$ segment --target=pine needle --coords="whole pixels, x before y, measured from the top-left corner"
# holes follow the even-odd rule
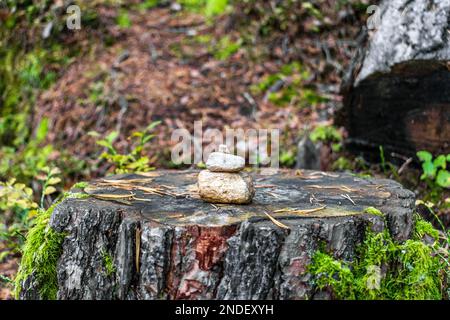
[[[133,200],[137,201],[152,202],[152,200],[150,199],[144,198],[140,198],[134,197]]]
[[[140,270],[140,254],[141,236],[141,230],[139,227],[136,229],[135,238],[136,252],[135,256],[136,270],[138,274]]]
[[[137,174],[141,176],[152,177],[157,177],[161,175],[159,173],[154,171],[155,172],[138,172]]]
[[[285,208],[273,211],[275,212],[273,213],[282,213],[301,214],[306,214],[316,212],[322,210],[326,208],[326,206],[324,206],[320,207],[311,209],[299,209]]]
[[[307,188],[322,189],[337,189],[348,193],[351,192],[356,192],[357,190],[352,189],[344,185],[336,186],[325,186],[313,185],[309,185],[305,187]]]
[[[281,228],[286,229],[290,229],[289,227],[278,221],[270,215],[268,213],[264,212],[271,221],[276,225]]]
[[[347,194],[341,194],[342,197],[348,200],[354,205],[356,205],[356,204],[351,197]]]
[[[107,200],[128,199],[130,200],[133,199],[135,195],[134,193],[131,193],[127,195],[109,194],[89,194],[92,196],[96,198],[98,198]]]
[[[154,179],[144,178],[138,178],[136,179],[103,179],[102,182],[109,184],[125,184],[142,183],[146,183],[154,181],[152,180]]]

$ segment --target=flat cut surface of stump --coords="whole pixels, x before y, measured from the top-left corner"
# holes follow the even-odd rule
[[[369,206],[375,207],[396,219],[402,216],[402,198],[412,198],[411,192],[405,190],[398,184],[389,180],[368,180],[345,174],[317,172],[291,171],[287,170],[274,175],[254,175],[256,192],[253,202],[247,205],[211,204],[200,199],[197,190],[197,181],[198,171],[168,171],[152,172],[144,176],[138,174],[114,176],[93,182],[84,190],[93,197],[88,200],[72,200],[101,208],[110,205],[125,205],[123,211],[138,213],[143,221],[150,221],[177,226],[195,225],[206,226],[221,226],[250,221],[268,220],[266,213],[288,225],[298,223],[298,219],[310,218],[339,217],[360,214]],[[317,211],[301,214],[279,213],[275,212],[285,208]]]
[[[414,194],[391,180],[364,179],[347,174],[306,171],[280,170],[275,174],[267,176],[252,172],[257,193],[250,205],[231,205],[211,204],[199,199],[196,183],[198,171],[155,171],[143,175],[135,174],[114,176],[94,181],[82,190],[72,190],[89,194],[87,198],[68,198],[55,208],[50,224],[54,230],[67,233],[58,264],[58,298],[63,299],[297,299],[330,297],[317,291],[307,270],[313,254],[323,243],[336,258],[351,260],[355,258],[355,249],[362,240],[368,227],[377,232],[383,230],[386,225],[395,239],[401,241],[409,238],[411,232]],[[24,284],[22,298],[39,298],[38,289],[31,276]],[[385,214],[387,223],[379,216],[363,212],[369,206],[378,208]],[[113,268],[106,267],[105,256],[111,256]]]

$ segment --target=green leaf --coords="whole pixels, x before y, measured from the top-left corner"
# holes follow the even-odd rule
[[[111,133],[107,135],[105,139],[111,144],[115,141],[119,134],[117,131],[112,131]]]
[[[2,282],[9,283],[13,284],[15,282],[12,280],[8,277],[1,275],[0,276],[0,281]],[[12,252],[9,251],[6,251],[8,254]],[[3,258],[3,255],[0,259],[0,262]]]
[[[134,137],[141,137],[145,134],[144,133],[140,131],[135,131],[137,132],[133,132],[131,136]]]
[[[55,167],[51,169],[50,174],[51,175],[53,176],[61,173],[61,170],[59,168]]]
[[[151,139],[155,137],[155,135],[151,134],[152,135],[148,135],[143,138],[142,143],[144,144],[151,140]]]
[[[436,169],[433,164],[432,162],[425,162],[422,164],[423,174],[421,177],[422,180],[426,178],[434,178],[436,173]]]
[[[55,185],[61,182],[61,179],[58,177],[52,177],[54,178],[50,178],[48,182],[46,183],[50,185]]]
[[[100,141],[96,141],[96,145],[97,144],[101,146],[103,146],[107,148],[111,148],[112,147],[111,143],[107,142],[109,141],[103,140],[98,140]]]
[[[119,13],[118,17],[117,15],[117,25],[121,28],[127,28],[131,27],[131,21],[129,17],[128,12],[121,10]]]
[[[99,137],[100,135],[98,132],[94,131],[90,131],[86,134],[93,137]]]
[[[438,173],[436,180],[436,183],[440,186],[446,188],[450,188],[450,173],[446,170],[440,170]]]
[[[425,162],[431,162],[432,160],[432,154],[426,151],[420,151],[416,154],[420,161]]]
[[[206,6],[205,11],[205,15],[209,17],[222,14],[225,10],[227,6],[228,2],[228,0],[208,0]]]
[[[161,121],[155,121],[153,122],[147,126],[146,131],[150,131],[151,130],[161,123]]]
[[[159,2],[159,0],[147,0],[145,1],[139,5],[139,8],[142,9],[149,9],[153,8],[157,6]]]
[[[310,138],[313,142],[322,141],[338,142],[342,141],[342,136],[341,134],[335,127],[331,126],[317,126],[310,134]]]
[[[446,169],[446,156],[444,155],[439,155],[433,162],[433,164],[435,168],[439,168]]]
[[[41,170],[46,173],[48,174],[50,172],[50,168],[48,166],[44,166],[44,168],[43,166]]]
[[[39,124],[36,131],[36,139],[37,143],[38,143],[42,142],[45,138],[48,132],[48,118],[43,118]]]
[[[55,187],[51,186],[50,186],[46,188],[44,192],[44,195],[49,195],[57,191]]]

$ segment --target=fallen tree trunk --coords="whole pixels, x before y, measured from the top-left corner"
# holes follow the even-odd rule
[[[369,155],[379,154],[379,146],[383,145],[388,157],[392,152],[405,157],[414,156],[418,150],[427,150],[435,154],[446,154],[450,152],[450,42],[449,38],[450,16],[450,1],[432,0],[387,0],[382,2],[379,8],[380,22],[374,31],[369,31],[366,45],[360,48],[343,83],[344,107],[337,117],[336,122],[346,127],[349,133],[348,146]]]
[[[367,228],[379,232],[387,225],[393,238],[400,241],[410,238],[413,218],[414,194],[391,180],[363,179],[347,174],[330,174],[322,172],[285,170],[273,175],[254,174],[256,193],[252,205],[213,205],[200,200],[195,186],[198,172],[160,171],[145,175],[123,175],[95,181],[77,192],[89,194],[87,198],[68,198],[56,207],[50,221],[50,227],[66,235],[57,265],[58,299],[290,299],[323,298],[324,294],[314,286],[308,267],[315,252],[323,246],[337,258],[349,261],[357,257],[355,249],[363,239]],[[36,299],[40,297],[39,286],[33,274],[22,283],[21,299]],[[386,225],[383,217],[363,212],[370,205],[385,213]],[[304,211],[294,211],[285,208],[294,208]]]

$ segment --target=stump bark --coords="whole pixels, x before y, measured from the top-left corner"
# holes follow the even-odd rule
[[[57,267],[58,299],[287,299],[324,298],[324,293],[316,289],[307,268],[314,253],[323,246],[337,258],[351,260],[355,258],[355,249],[362,240],[368,227],[375,231],[382,231],[386,224],[395,240],[402,241],[410,237],[413,217],[414,194],[392,180],[364,179],[348,174],[339,174],[309,171],[281,170],[272,175],[263,175],[253,172],[256,190],[255,198],[250,205],[214,205],[200,200],[196,189],[197,171],[158,171],[143,175],[137,174],[114,176],[94,181],[82,190],[72,190],[89,194],[87,198],[68,198],[56,207],[50,221],[50,228],[66,234]],[[39,299],[39,289],[31,275],[23,284],[21,299]],[[370,205],[384,212],[387,223],[379,216],[363,212]],[[308,210],[294,212],[285,208]]]
[[[379,155],[379,145],[384,145],[387,157],[392,152],[405,156],[414,156],[418,150],[427,150],[435,154],[447,154],[450,150],[450,26],[450,0],[387,0],[380,4],[379,11],[381,19],[375,30],[368,32],[365,45],[361,47],[352,62],[347,75],[343,82],[342,91],[344,95],[344,107],[337,117],[337,123],[346,127],[349,133],[348,145],[353,149],[359,150],[368,155]]]

